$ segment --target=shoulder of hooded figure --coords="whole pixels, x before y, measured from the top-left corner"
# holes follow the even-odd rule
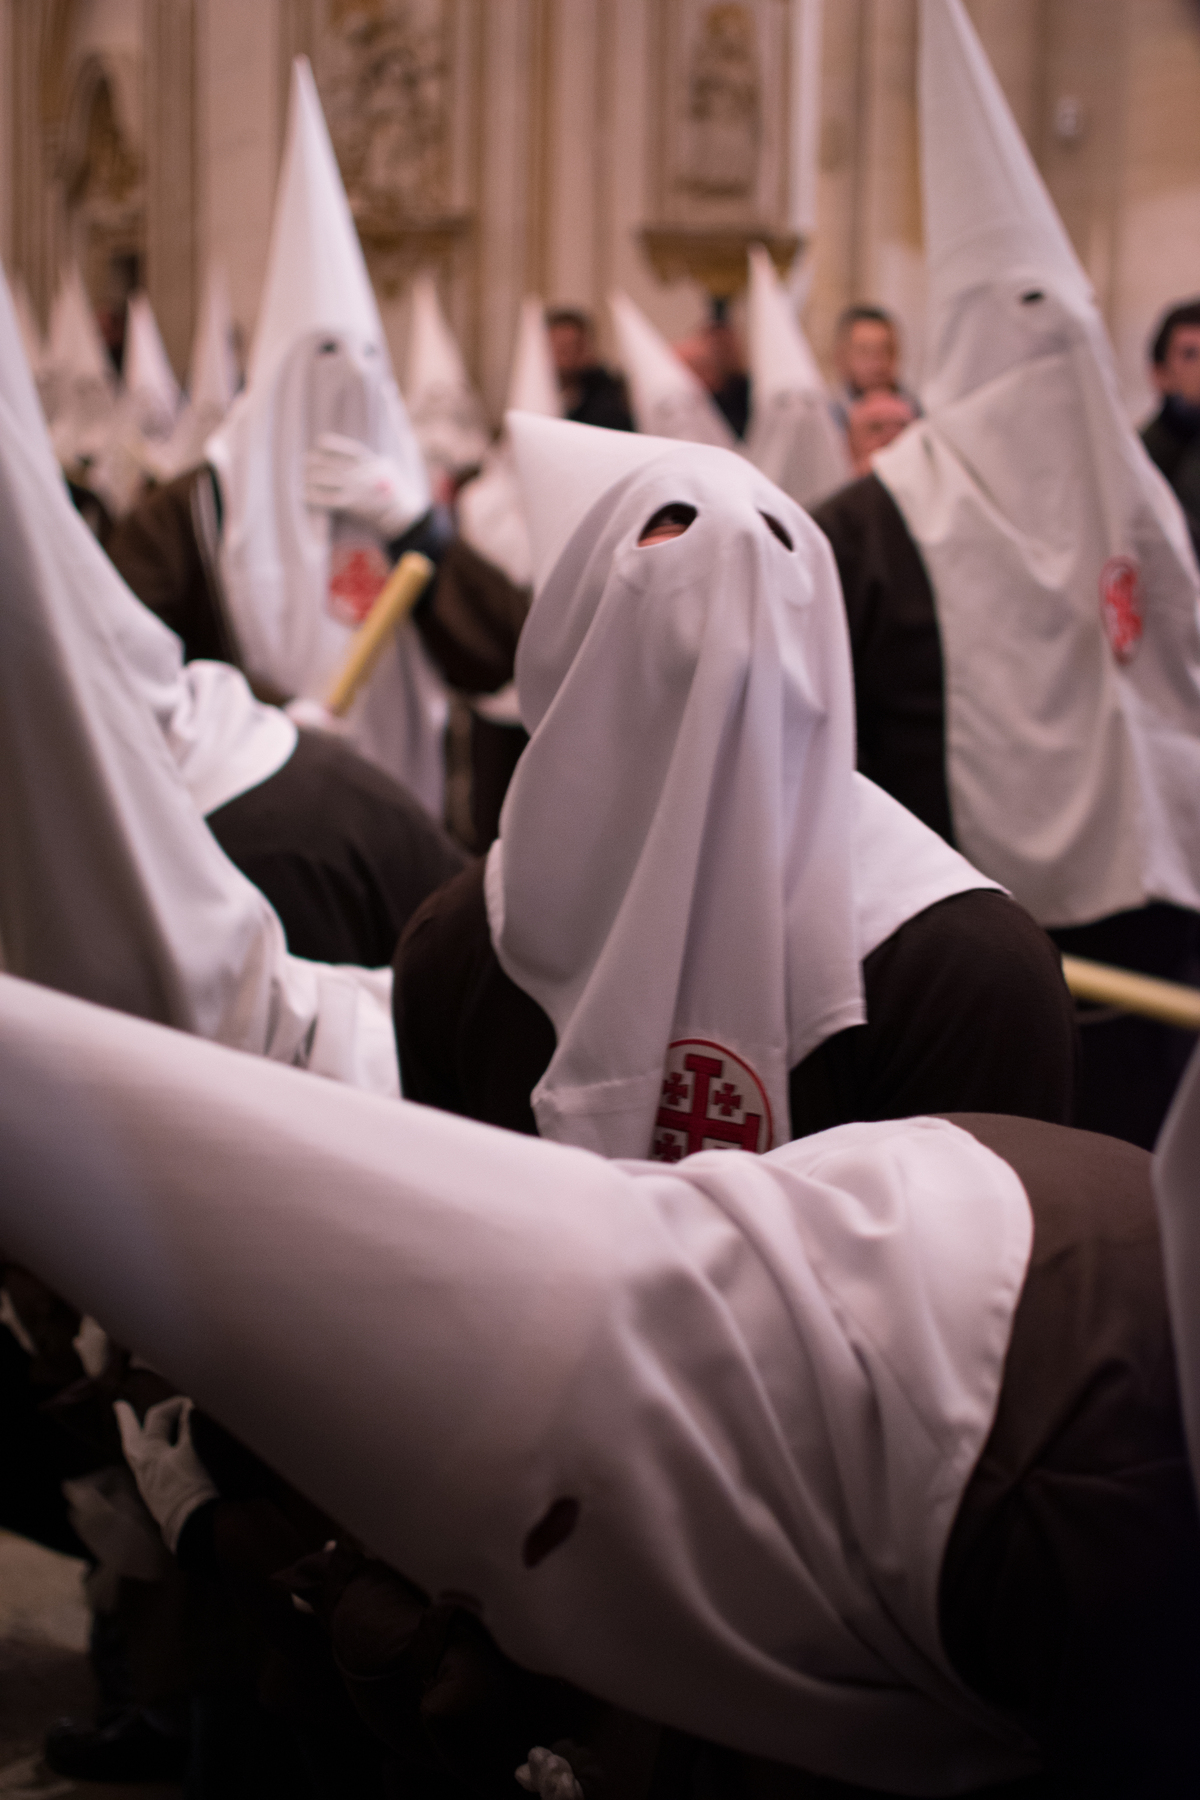
[[[143,602],[165,617],[163,586],[176,584],[183,566],[194,564],[199,568],[199,549],[196,542],[192,510],[192,495],[197,482],[208,477],[207,467],[203,465],[153,489],[115,524],[104,547],[120,574]]]

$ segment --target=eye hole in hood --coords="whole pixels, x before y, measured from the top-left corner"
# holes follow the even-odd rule
[[[781,523],[771,515],[761,512],[761,516],[773,534],[784,546],[788,551],[792,551],[794,547],[792,537]]]
[[[638,538],[638,547],[647,547],[679,537],[686,531],[697,515],[697,509],[689,504],[678,502],[663,506],[647,521]]]

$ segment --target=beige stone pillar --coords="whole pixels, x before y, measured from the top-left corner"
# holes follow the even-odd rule
[[[196,0],[144,0],[144,135],[146,176],[145,281],[168,355],[181,379],[186,377],[197,305]]]

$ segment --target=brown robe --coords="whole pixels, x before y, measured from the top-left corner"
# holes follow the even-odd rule
[[[154,490],[116,525],[106,547],[112,560],[133,591],[183,639],[185,659],[210,658],[242,664],[221,586],[218,559],[220,525],[219,496],[213,470],[203,465]],[[517,639],[529,605],[528,592],[512,584],[503,573],[458,538],[442,554],[435,580],[413,615],[425,647],[450,685],[472,694],[494,692],[511,680]],[[389,548],[394,561],[406,548],[425,548],[421,522]]]
[[[792,1070],[789,1082],[792,1137],[850,1121],[959,1110],[1009,1112],[1064,1123],[1070,1118],[1076,1049],[1072,1008],[1052,944],[1023,910],[995,890],[974,890],[939,902],[907,922],[864,960],[868,1023],[829,1038]],[[555,1051],[555,1028],[540,1006],[504,974],[491,944],[483,888],[483,862],[476,862],[426,901],[410,921],[396,954],[393,1007],[405,1097],[476,1119],[535,1135],[530,1096]]]

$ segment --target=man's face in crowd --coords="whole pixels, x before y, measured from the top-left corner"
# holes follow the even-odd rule
[[[882,389],[865,395],[850,408],[847,428],[848,444],[855,473],[861,475],[869,472],[871,456],[891,443],[913,419],[914,413],[910,404],[898,395]]]
[[[1171,334],[1164,362],[1154,368],[1154,379],[1161,394],[1175,396],[1192,406],[1200,407],[1200,325],[1183,324],[1175,327]]]
[[[865,393],[878,388],[891,389],[897,385],[898,373],[897,343],[893,329],[889,324],[872,320],[856,320],[841,333],[835,347],[835,358],[839,374],[855,392]]]
[[[552,355],[560,380],[569,381],[594,363],[594,352],[590,333],[579,325],[568,322],[559,322],[548,327]]]

